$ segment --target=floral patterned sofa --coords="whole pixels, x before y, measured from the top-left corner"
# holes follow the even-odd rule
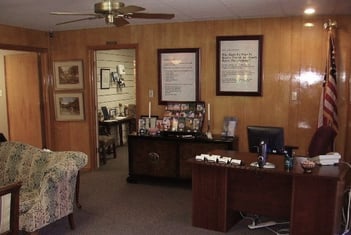
[[[0,142],[0,186],[9,184],[15,182],[22,182],[22,186],[20,190],[19,215],[19,230],[34,234],[38,233],[39,229],[63,217],[68,216],[70,222],[71,228],[74,228],[73,221],[73,213],[77,175],[79,170],[86,165],[88,159],[86,154],[79,152],[71,151],[53,152],[40,149],[30,145],[18,142],[10,142]]]

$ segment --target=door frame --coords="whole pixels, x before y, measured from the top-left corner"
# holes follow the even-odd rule
[[[137,83],[138,79],[138,64],[139,60],[138,53],[138,44],[121,44],[119,45],[106,45],[88,46],[88,64],[89,84],[90,104],[93,104],[91,112],[92,116],[89,118],[90,122],[89,125],[91,128],[90,135],[89,140],[90,138],[90,152],[95,154],[92,155],[94,156],[90,156],[91,165],[92,169],[96,169],[99,165],[98,146],[98,137],[97,108],[98,110],[97,103],[97,87],[96,66],[94,58],[96,51],[103,50],[107,50],[130,49],[135,49],[135,56],[136,64],[135,62],[136,95],[138,94],[138,87]],[[138,99],[136,96],[136,103]]]
[[[50,109],[50,103],[53,102],[49,95],[50,84],[52,79],[49,75],[49,52],[48,48],[43,48],[26,46],[7,44],[0,44],[0,50],[10,50],[18,52],[31,52],[36,53],[38,57],[37,62],[38,60],[38,77],[39,81],[38,82],[40,94],[39,95],[40,102],[41,122],[42,142],[43,148],[52,148],[52,133],[51,131],[52,121]]]

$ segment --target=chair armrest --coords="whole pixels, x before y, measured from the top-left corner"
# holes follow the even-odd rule
[[[18,194],[19,194],[19,190],[22,184],[22,182],[18,182],[10,184],[4,186],[0,186],[0,196],[2,196],[9,193]]]
[[[57,152],[52,152],[55,156],[61,159],[63,158],[66,159],[62,161],[64,161],[67,159],[71,159],[77,167],[79,169],[83,168],[87,163],[88,161],[88,157],[85,153],[76,151],[61,151]]]
[[[0,198],[5,195],[10,194],[10,207],[9,224],[0,224],[0,231],[4,232],[2,226],[4,226],[4,229],[9,229],[10,234],[18,234],[19,232],[19,195],[20,187],[22,186],[22,182],[17,182],[5,186],[1,186],[0,189]],[[0,221],[4,221],[5,220],[1,217],[3,216],[1,210],[0,212]],[[2,203],[2,200],[0,200],[0,203]]]
[[[49,166],[45,173],[41,182],[40,185],[42,191],[46,183],[47,184],[55,184],[60,183],[63,181],[68,182],[72,177],[76,177],[78,173],[79,169],[76,164],[76,162],[71,159],[66,159],[65,161],[61,161],[53,165]]]

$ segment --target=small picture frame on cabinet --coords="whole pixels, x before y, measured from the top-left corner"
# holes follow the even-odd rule
[[[147,129],[152,128],[156,128],[156,124],[158,119],[158,116],[153,116],[155,115],[148,117],[150,116],[145,115],[141,115],[140,118],[144,120],[146,130]]]

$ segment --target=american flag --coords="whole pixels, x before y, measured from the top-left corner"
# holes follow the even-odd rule
[[[326,68],[323,85],[323,88],[321,96],[319,115],[318,122],[318,127],[323,125],[327,125],[332,126],[335,131],[338,132],[337,111],[337,85],[336,74],[335,51],[335,36],[333,30],[328,30],[328,52],[327,59]]]

